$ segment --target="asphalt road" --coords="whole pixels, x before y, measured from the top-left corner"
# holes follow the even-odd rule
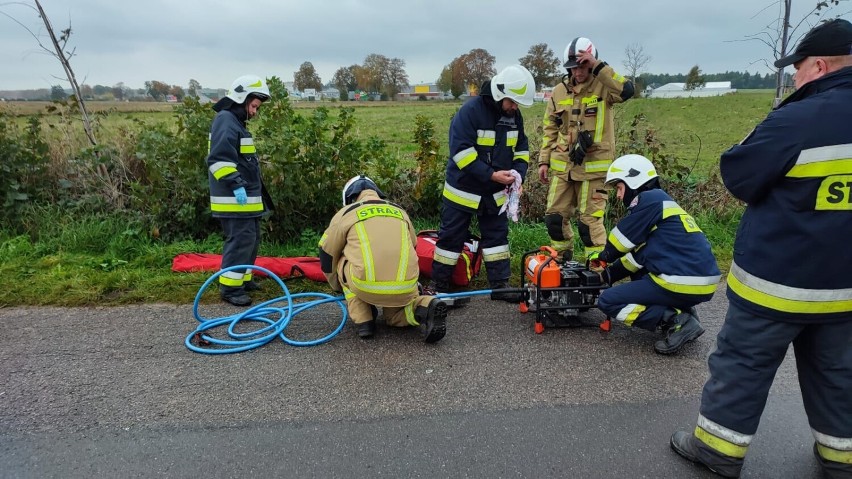
[[[415,331],[381,328],[375,340],[360,341],[349,326],[328,344],[300,349],[277,340],[253,351],[229,355],[204,355],[189,351],[182,341],[197,325],[190,305],[150,305],[114,308],[0,308],[0,477],[515,477],[692,478],[714,477],[708,472],[683,460],[667,447],[672,431],[694,427],[707,360],[727,308],[723,290],[713,301],[697,308],[707,333],[673,357],[653,353],[655,335],[617,325],[606,335],[593,328],[549,329],[539,336],[532,332],[532,315],[521,315],[514,306],[477,296],[469,306],[451,311],[446,338],[433,346],[421,343]],[[743,477],[792,478],[821,477],[811,451],[813,442],[801,402],[792,353],[780,368],[759,430],[746,461]],[[292,335],[317,334],[313,327],[329,327],[340,312],[329,305],[294,319]],[[202,309],[209,314],[230,314],[238,310],[212,304]],[[584,317],[591,325],[603,318],[594,310]]]

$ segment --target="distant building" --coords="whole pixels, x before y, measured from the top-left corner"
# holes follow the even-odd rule
[[[723,81],[721,82],[708,82],[702,87],[698,87],[692,90],[685,90],[685,83],[669,83],[656,88],[646,88],[643,95],[648,98],[666,98],[689,97],[704,97],[719,96],[736,92],[731,86],[731,81]]]
[[[428,100],[443,99],[447,96],[444,91],[443,93],[435,83],[424,83],[411,86],[404,91],[400,92],[396,97],[400,100],[417,100],[422,97]]]

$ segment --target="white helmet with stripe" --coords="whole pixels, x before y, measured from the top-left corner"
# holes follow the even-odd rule
[[[598,53],[596,48],[588,38],[582,37],[578,37],[574,39],[567,45],[563,54],[563,66],[569,70],[578,66],[577,56],[579,52],[586,51],[590,52],[597,60],[598,56]]]
[[[649,181],[658,177],[656,170],[652,163],[646,157],[636,154],[629,154],[620,157],[613,161],[607,172],[605,183],[608,184],[620,181],[624,182],[630,190],[636,190]]]
[[[517,103],[523,106],[531,106],[534,100],[536,87],[535,81],[531,73],[526,68],[521,65],[511,65],[500,72],[492,78],[490,87],[493,98],[498,102],[504,98],[508,98]]]
[[[354,203],[358,196],[365,190],[373,190],[383,199],[387,197],[378,187],[375,182],[365,175],[361,174],[350,179],[345,185],[342,191],[342,202],[344,206]]]
[[[243,75],[235,80],[227,94],[226,97],[231,99],[235,104],[243,104],[249,95],[254,95],[262,101],[267,101],[270,97],[269,87],[263,79],[255,75]]]

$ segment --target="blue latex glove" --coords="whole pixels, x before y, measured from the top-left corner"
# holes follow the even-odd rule
[[[245,205],[247,202],[247,196],[246,191],[244,187],[240,187],[234,190],[234,195],[239,205]]]

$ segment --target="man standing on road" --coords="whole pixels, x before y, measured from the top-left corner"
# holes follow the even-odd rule
[[[425,342],[434,343],[443,338],[446,330],[447,305],[433,296],[418,294],[419,265],[415,249],[416,235],[407,213],[397,205],[384,200],[385,196],[370,178],[360,175],[349,180],[343,188],[342,198],[343,208],[335,214],[319,243],[319,255],[323,271],[333,291],[344,292],[349,315],[356,327],[357,334],[363,339],[371,338],[375,333],[379,306],[388,325],[398,327],[414,326],[419,328]]]
[[[466,102],[459,110],[451,122],[449,136],[450,159],[447,166],[440,226],[433,258],[432,279],[426,289],[430,294],[449,292],[452,274],[468,238],[472,215],[477,215],[482,240],[480,244],[490,286],[495,290],[508,288],[510,269],[507,213],[500,211],[507,199],[506,189],[518,178],[521,183],[527,172],[529,159],[528,142],[519,106],[532,106],[536,85],[531,73],[521,65],[513,65],[506,68],[482,85],[479,95]],[[492,294],[493,300],[517,301],[517,294],[500,292]]]
[[[729,310],[709,362],[710,377],[704,386],[697,426],[693,433],[678,431],[671,437],[671,447],[685,458],[704,465],[723,477],[739,477],[746,453],[758,426],[775,373],[792,342],[804,405],[815,440],[814,455],[828,477],[852,478],[852,277],[849,241],[852,236],[852,67],[852,23],[838,18],[821,24],[806,34],[793,53],[775,62],[776,67],[794,65],[796,90],[740,143],[721,156],[721,174],[728,190],[748,204],[738,229],[728,281]]]
[[[265,210],[262,194],[263,190],[260,167],[252,136],[247,129],[246,122],[256,115],[262,103],[271,97],[265,80],[255,75],[244,75],[235,80],[227,95],[212,107],[217,113],[212,123],[209,138],[209,152],[207,161],[212,216],[220,220],[223,229],[224,239],[221,268],[255,264],[260,240],[260,220]],[[249,306],[253,300],[245,293],[260,288],[252,279],[252,269],[227,271],[219,276],[220,295],[223,300],[237,306]]]
[[[539,178],[542,183],[548,184],[548,172],[551,171],[545,222],[553,249],[561,253],[563,260],[573,259],[574,237],[571,221],[576,212],[580,215],[577,225],[587,255],[602,251],[606,240],[604,221],[608,192],[604,186],[604,177],[615,156],[615,142],[612,105],[630,99],[634,93],[633,83],[615,72],[611,66],[598,59],[598,51],[589,39],[578,36],[567,46],[563,55],[564,65],[568,70],[567,78],[554,87],[552,96],[546,103],[542,145],[539,156]]]

